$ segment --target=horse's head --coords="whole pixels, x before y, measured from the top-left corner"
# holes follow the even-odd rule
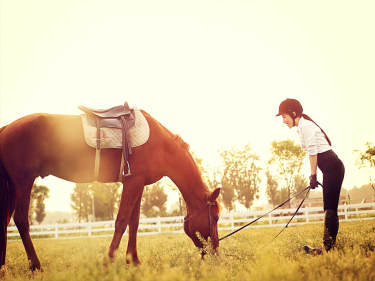
[[[215,250],[219,247],[219,242],[217,224],[219,218],[220,208],[217,198],[220,193],[220,188],[217,188],[208,196],[205,204],[202,208],[195,210],[191,210],[190,214],[185,217],[184,224],[184,230],[187,235],[191,238],[194,243],[198,248],[203,249],[203,244],[197,236],[198,232],[202,238],[206,240],[210,237],[212,244],[212,248]],[[202,258],[204,254],[202,250]]]

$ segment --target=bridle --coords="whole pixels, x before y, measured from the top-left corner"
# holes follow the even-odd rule
[[[190,215],[186,215],[184,218],[184,223],[186,223],[193,218],[202,212],[207,207],[208,207],[208,211],[209,225],[209,236],[211,236],[212,220],[213,220],[211,212],[211,207],[213,206],[217,206],[217,202],[207,201],[206,205],[198,211],[192,216]],[[190,233],[190,230],[189,231]]]

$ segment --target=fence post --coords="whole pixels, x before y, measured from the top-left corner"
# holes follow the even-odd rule
[[[92,235],[92,223],[90,220],[88,223],[88,237],[91,237]]]
[[[161,219],[159,215],[157,218],[157,221],[158,231],[160,234],[162,230],[161,223]]]
[[[233,213],[230,214],[231,224],[231,229],[233,232],[234,228],[234,217]]]
[[[269,220],[269,224],[272,225],[272,213],[269,213],[268,216]]]
[[[55,239],[59,238],[58,237],[58,224],[55,224]]]
[[[345,204],[344,207],[345,219],[347,222],[348,218],[348,205]]]

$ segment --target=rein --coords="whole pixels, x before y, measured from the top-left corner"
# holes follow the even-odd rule
[[[295,216],[300,208],[307,197],[309,193],[310,189],[310,185],[285,201],[281,203],[273,209],[265,213],[252,221],[232,232],[228,234],[223,237],[219,238],[219,241],[229,237],[243,229],[252,224],[281,207],[293,199],[307,190],[308,190],[305,195],[303,199],[300,203],[295,212],[284,228],[273,238],[273,240],[277,238],[288,226],[289,224]],[[322,186],[319,182],[318,184]]]

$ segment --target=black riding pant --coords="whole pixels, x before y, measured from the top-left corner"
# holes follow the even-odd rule
[[[344,166],[342,162],[338,157],[334,151],[330,150],[322,153],[319,153],[317,157],[319,169],[323,172],[323,192],[324,210],[328,209],[337,211],[342,183],[344,178],[345,170]]]

